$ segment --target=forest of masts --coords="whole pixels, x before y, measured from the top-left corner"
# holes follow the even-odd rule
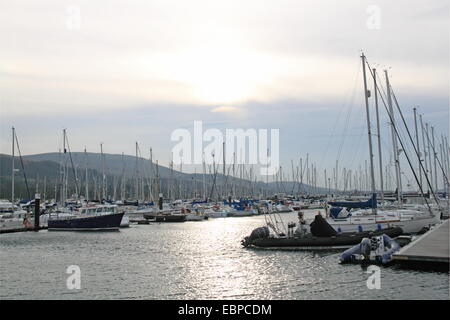
[[[247,198],[267,198],[277,194],[297,197],[313,195],[367,195],[374,191],[380,194],[391,193],[395,191],[399,200],[405,186],[412,192],[424,194],[442,191],[449,193],[450,150],[447,136],[437,134],[434,126],[424,122],[422,114],[417,115],[417,109],[413,108],[414,119],[413,130],[409,129],[402,114],[385,69],[386,85],[385,91],[378,85],[376,70],[369,67],[374,83],[377,130],[375,134],[371,133],[369,116],[367,112],[369,145],[372,135],[378,139],[378,163],[375,167],[375,161],[370,144],[370,161],[366,160],[357,169],[342,167],[337,159],[332,169],[320,169],[308,154],[296,160],[292,160],[287,172],[281,165],[275,175],[257,176],[257,166],[252,165],[236,164],[236,154],[233,163],[216,162],[212,154],[213,164],[207,164],[203,161],[200,172],[183,173],[183,164],[179,164],[179,171],[175,170],[173,161],[169,163],[169,174],[160,175],[158,161],[153,159],[152,148],[146,165],[142,165],[142,157],[137,141],[135,158],[136,162],[131,176],[127,176],[126,164],[124,160],[121,174],[108,172],[102,143],[100,144],[101,172],[89,169],[87,153],[85,167],[74,166],[65,128],[63,132],[63,148],[61,154],[59,181],[55,184],[53,192],[47,192],[46,177],[41,191],[36,177],[36,192],[42,193],[44,199],[51,197],[62,204],[69,198],[76,199],[83,198],[91,200],[124,200],[144,202],[157,200],[161,196],[167,199],[201,199],[217,200]],[[388,163],[383,165],[379,114],[378,109],[378,94],[387,110],[391,132],[393,150]],[[400,167],[400,156],[402,152],[412,172],[414,179],[408,177]],[[14,199],[14,147],[18,141],[13,127],[13,142],[12,199]],[[363,54],[364,78],[366,106],[367,111],[370,94],[367,88],[365,69],[366,60]],[[394,101],[403,122],[403,130],[396,123],[393,109]],[[408,133],[409,141],[405,137],[404,129]],[[225,144],[222,153],[225,154]],[[376,166],[378,173],[374,174]]]
[[[103,151],[103,144],[100,144],[102,169],[101,175],[88,168],[88,162],[84,168],[72,166],[70,154],[65,146],[67,157],[61,152],[60,180],[48,194],[45,177],[42,189],[39,184],[39,178],[36,182],[36,192],[41,192],[44,199],[49,195],[63,203],[69,198],[75,199],[81,197],[91,200],[123,200],[145,202],[157,200],[161,193],[165,199],[204,199],[217,200],[247,198],[267,198],[276,195],[288,195],[296,197],[328,194],[364,195],[370,193],[370,176],[367,159],[356,169],[340,168],[337,160],[333,169],[323,169],[320,173],[317,166],[307,154],[305,158],[300,158],[296,164],[291,160],[290,172],[286,173],[282,165],[274,176],[256,176],[255,166],[239,164],[207,164],[203,161],[201,172],[188,174],[183,173],[183,163],[176,172],[172,161],[169,165],[169,174],[165,178],[160,177],[158,160],[154,160],[151,147],[147,166],[138,162],[140,151],[136,142],[136,162],[133,175],[127,178],[125,160],[121,175],[107,174],[107,165]],[[420,158],[425,168],[425,173],[418,164],[417,169],[420,179],[427,175],[435,190],[445,190],[449,189],[442,173],[448,177],[449,169],[449,147],[447,138],[442,135],[438,144],[433,127],[423,121],[420,114],[416,133],[422,149]],[[378,189],[391,194],[396,188],[392,170],[392,159],[389,164],[384,166],[383,187]],[[414,113],[416,121],[416,108]]]

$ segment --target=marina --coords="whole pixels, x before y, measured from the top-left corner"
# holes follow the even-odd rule
[[[335,6],[324,0],[238,1],[135,1],[126,4],[91,2],[67,4],[44,0],[42,5],[15,0],[2,8],[0,23],[3,41],[0,70],[0,300],[196,300],[192,302],[169,301],[178,307],[178,316],[238,317],[250,315],[271,316],[280,311],[275,300],[450,300],[450,173],[449,88],[448,31],[450,27],[448,0],[412,1],[344,1]],[[330,312],[353,312],[339,305]],[[167,303],[163,315],[176,315]],[[305,308],[299,305],[292,314],[302,315]],[[206,300],[216,300],[218,308],[211,307]],[[384,309],[376,307],[369,309],[380,314]]]
[[[243,249],[239,240],[264,223],[263,216],[236,218],[217,218],[202,222],[188,222],[177,224],[152,223],[148,225],[133,225],[118,232],[101,232],[83,233],[46,231],[1,235],[0,248],[0,260],[10,262],[0,264],[0,299],[26,299],[30,298],[51,299],[101,299],[106,295],[112,299],[304,299],[449,299],[449,275],[445,272],[426,272],[390,267],[381,269],[381,290],[368,290],[366,284],[369,275],[366,268],[359,265],[342,265],[338,263],[339,254],[344,250],[330,251],[282,251]],[[81,290],[69,290],[66,286],[66,268],[74,263],[81,268]],[[286,223],[297,219],[295,212],[281,216]],[[305,211],[306,216],[314,216],[317,211]],[[30,282],[39,283],[30,287]]]

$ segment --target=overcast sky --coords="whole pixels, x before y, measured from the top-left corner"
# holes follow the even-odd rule
[[[1,153],[10,153],[10,127],[16,127],[22,153],[27,154],[59,151],[62,128],[67,128],[72,150],[98,152],[103,141],[105,152],[133,154],[135,141],[139,142],[143,155],[147,157],[151,146],[157,159],[167,165],[173,144],[169,136],[175,128],[192,129],[194,120],[203,120],[206,127],[224,128],[280,128],[280,155],[285,166],[308,153],[320,169],[332,167],[338,158],[344,165],[358,167],[368,155],[362,87],[360,52],[364,51],[370,63],[381,71],[388,67],[396,95],[410,122],[412,118],[412,106],[418,106],[426,121],[434,125],[438,134],[449,134],[449,0],[345,1],[210,1],[153,1],[48,1],[0,0],[0,71]],[[390,146],[387,118],[383,112],[382,123],[385,157],[389,158]]]

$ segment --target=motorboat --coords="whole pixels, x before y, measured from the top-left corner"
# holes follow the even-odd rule
[[[391,227],[372,231],[350,232],[338,232],[331,226],[327,222],[321,215],[317,215],[314,221],[309,225],[310,229],[308,232],[305,232],[300,224],[296,232],[281,233],[270,225],[255,229],[249,236],[244,238],[240,243],[245,247],[250,247],[270,249],[307,250],[330,250],[348,248],[359,243],[365,238],[370,238],[384,234],[394,238],[404,233],[400,227]],[[288,226],[289,229],[293,228],[296,224],[290,223]],[[272,227],[274,232],[270,232],[269,227]]]
[[[47,222],[49,231],[95,231],[118,230],[121,226],[125,227],[130,225],[128,219],[123,220],[124,212],[118,212],[118,208],[117,205],[101,205],[95,204],[80,208],[71,212],[56,212],[48,214],[48,218]]]

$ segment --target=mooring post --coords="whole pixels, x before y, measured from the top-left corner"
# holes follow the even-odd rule
[[[40,195],[41,194],[37,193],[35,195],[35,203],[34,220],[34,227],[35,231],[38,231],[40,226],[40,220],[39,222],[40,212]]]
[[[159,210],[163,210],[163,195],[161,192],[159,195],[158,206],[159,206]]]

